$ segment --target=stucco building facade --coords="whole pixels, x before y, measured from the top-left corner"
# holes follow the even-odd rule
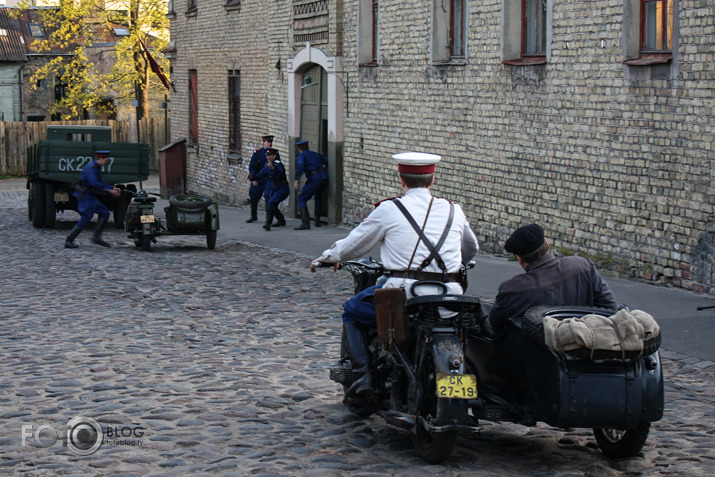
[[[285,163],[292,164],[296,139],[310,138],[312,148],[329,156],[331,180],[326,215],[332,223],[357,224],[378,200],[400,194],[390,154],[413,149],[442,155],[434,192],[462,204],[485,251],[498,252],[511,230],[524,223],[539,222],[557,250],[589,256],[614,272],[713,293],[715,280],[715,159],[713,122],[715,101],[715,20],[712,3],[705,0],[601,0],[594,2],[562,2],[554,0],[286,0],[216,1],[196,0],[171,4],[172,78],[178,90],[171,97],[172,139],[188,138],[187,187],[235,205],[246,200],[246,165],[262,134],[274,134]]]

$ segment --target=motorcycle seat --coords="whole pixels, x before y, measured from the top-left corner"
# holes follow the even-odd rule
[[[417,313],[423,306],[432,306],[444,308],[450,311],[457,312],[475,312],[481,309],[481,303],[479,298],[465,295],[455,295],[445,294],[443,295],[427,295],[410,298],[406,303],[406,310],[408,314],[412,314]]]
[[[136,201],[134,202],[147,203],[152,203],[156,202],[156,197],[138,197],[134,199]]]

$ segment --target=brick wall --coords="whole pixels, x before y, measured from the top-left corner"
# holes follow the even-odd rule
[[[374,201],[400,193],[389,156],[397,151],[420,150],[443,155],[434,192],[462,204],[485,251],[498,252],[512,229],[528,222],[542,223],[553,245],[564,252],[586,255],[613,272],[671,283],[690,289],[713,292],[715,165],[713,118],[715,78],[712,6],[705,0],[679,1],[677,50],[672,64],[661,67],[624,66],[624,0],[605,0],[594,2],[553,2],[553,25],[548,64],[531,66],[508,66],[501,63],[501,0],[472,0],[469,4],[468,60],[460,66],[433,66],[430,61],[430,3],[420,0],[382,1],[380,5],[380,57],[378,68],[357,67],[357,1],[330,2],[330,42],[320,46],[329,55],[343,55],[345,92],[343,221],[357,224],[371,209]],[[180,92],[172,96],[172,137],[188,137],[186,86],[189,68],[199,70],[199,147],[189,150],[189,187],[238,204],[246,197],[242,170],[265,130],[276,135],[276,148],[287,150],[285,130],[287,112],[286,63],[302,45],[292,44],[292,1],[242,1],[240,13],[224,11],[223,5],[203,5],[200,0],[198,14],[192,18],[177,10],[171,37],[178,40],[172,75]],[[243,163],[233,164],[226,158],[227,130],[226,70],[241,69],[243,93],[242,113]]]
[[[420,150],[443,155],[435,192],[462,204],[485,250],[497,252],[514,227],[536,221],[544,226],[552,244],[566,253],[580,253],[619,273],[672,283],[700,291],[712,289],[714,200],[713,104],[715,81],[713,74],[713,37],[702,34],[715,28],[711,9],[702,1],[682,1],[678,21],[680,38],[675,77],[660,80],[634,81],[643,74],[623,65],[623,1],[554,2],[552,50],[547,65],[521,67],[500,64],[500,1],[471,1],[467,65],[432,67],[429,58],[429,10],[422,1],[382,2],[380,10],[380,67],[358,69],[355,31],[346,27],[344,64],[350,81],[349,114],[345,121],[346,190],[344,196],[345,221],[357,222],[369,211],[374,200],[398,193],[395,177],[382,173],[393,151]],[[345,25],[357,24],[355,1],[345,8]]]

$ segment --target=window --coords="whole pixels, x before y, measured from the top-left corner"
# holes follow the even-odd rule
[[[45,36],[44,30],[42,25],[35,23],[28,23],[27,25],[29,33],[30,33],[31,37],[36,38],[44,38]]]
[[[522,36],[523,48],[522,56],[538,56],[545,57],[546,45],[546,0],[523,0],[522,6],[523,28]]]
[[[624,32],[626,43],[626,59],[625,64],[633,66],[644,66],[667,63],[671,61],[675,49],[674,44],[676,40],[676,27],[674,19],[678,17],[675,12],[676,6],[675,0],[626,0],[626,20],[624,24]]]
[[[199,139],[198,128],[198,93],[197,70],[189,70],[189,136],[192,143],[197,144]]]
[[[195,13],[197,12],[197,0],[188,0],[187,3],[187,9],[186,14]]]
[[[450,58],[465,58],[464,37],[464,0],[451,0],[450,19]]]
[[[503,0],[502,47],[502,62],[511,65],[525,65],[546,63],[549,53],[549,36],[551,25],[551,3],[547,0]]]
[[[379,0],[360,0],[359,6],[358,35],[358,63],[362,66],[375,66],[378,64],[379,52],[378,44],[379,32]]]
[[[229,105],[229,150],[233,152],[240,152],[242,144],[241,142],[240,119],[240,71],[235,71],[229,70],[228,75]]]
[[[641,50],[643,54],[653,53],[672,52],[673,24],[673,0],[642,0],[641,19]]]
[[[468,21],[467,17],[468,7],[467,0],[433,0],[432,7],[432,61],[436,63],[448,63],[452,62],[461,63],[466,59],[466,33],[468,29]]]

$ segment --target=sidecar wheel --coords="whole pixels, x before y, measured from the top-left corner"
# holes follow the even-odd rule
[[[452,452],[456,442],[457,431],[437,432],[431,433],[418,424],[416,431],[411,437],[414,448],[425,461],[431,464],[438,464],[444,461]],[[418,411],[418,415],[429,421],[438,419],[446,411],[442,408],[448,405],[447,400],[437,398],[436,373],[433,356],[428,353],[421,371],[419,378],[423,396],[422,403]]]
[[[171,205],[183,209],[202,209],[207,207],[213,202],[210,198],[200,195],[175,195],[170,197],[169,201]]]
[[[636,428],[624,430],[614,429],[593,429],[595,438],[600,448],[604,454],[610,458],[614,459],[634,457],[639,454],[647,439],[651,423],[649,422],[641,422]]]
[[[215,249],[216,242],[217,236],[217,231],[215,230],[208,230],[206,234],[207,244],[207,248],[211,250]]]

